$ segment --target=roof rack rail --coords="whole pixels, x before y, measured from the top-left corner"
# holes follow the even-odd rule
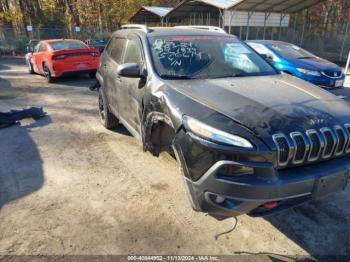
[[[175,28],[186,28],[191,29],[191,28],[195,29],[199,29],[204,30],[213,31],[226,34],[228,33],[223,29],[219,27],[213,26],[197,25],[188,25],[186,26],[175,26]]]
[[[150,32],[150,30],[146,25],[138,24],[128,24],[121,26],[121,29],[138,29],[144,31],[146,33]]]

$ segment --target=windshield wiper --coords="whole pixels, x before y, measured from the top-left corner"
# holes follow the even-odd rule
[[[184,75],[168,75],[162,74],[164,75],[160,75],[161,78],[170,79],[193,79],[192,77]]]
[[[223,78],[238,77],[244,77],[249,76],[249,75],[238,73],[236,74],[226,75],[215,77],[212,78]]]
[[[315,57],[310,56],[305,56],[303,57],[299,57],[296,59],[311,59]]]

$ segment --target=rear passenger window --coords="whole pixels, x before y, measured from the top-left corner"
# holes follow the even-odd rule
[[[119,64],[121,63],[121,61],[123,53],[124,48],[126,43],[126,39],[120,38],[114,38],[116,37],[112,38],[107,48],[107,52],[111,58]]]
[[[139,46],[137,42],[133,40],[128,40],[124,58],[124,63],[137,63],[139,66],[141,63],[141,54]]]

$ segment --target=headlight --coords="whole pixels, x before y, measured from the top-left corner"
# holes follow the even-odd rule
[[[236,135],[230,134],[212,127],[192,118],[185,116],[184,119],[185,128],[192,132],[196,135],[202,138],[210,140],[214,142],[217,142],[225,144],[233,145],[238,147],[249,148],[253,148],[253,145],[246,139]]]
[[[317,76],[321,76],[320,73],[321,72],[310,70],[299,68],[296,69],[301,73],[306,75]]]

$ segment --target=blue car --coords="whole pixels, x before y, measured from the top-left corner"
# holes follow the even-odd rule
[[[343,87],[345,78],[345,75],[340,67],[335,64],[316,56],[313,54],[295,45],[286,42],[267,40],[255,40],[253,41],[247,41],[247,44],[253,48],[257,52],[262,55],[267,59],[280,71],[287,73],[324,88],[336,88]]]

